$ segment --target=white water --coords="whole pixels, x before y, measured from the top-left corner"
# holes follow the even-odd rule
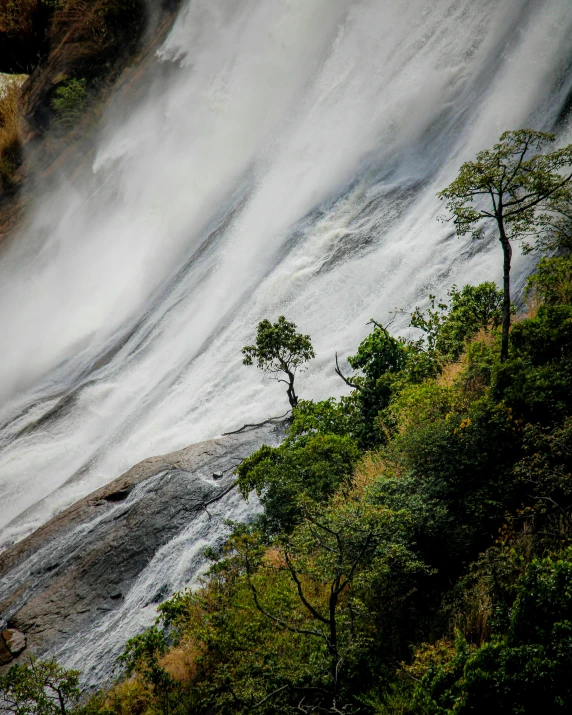
[[[168,452],[286,409],[282,390],[241,365],[240,347],[251,340],[258,320],[284,314],[312,336],[318,357],[299,383],[302,396],[320,398],[342,390],[332,368],[334,350],[350,355],[366,332],[369,318],[387,319],[389,310],[422,302],[429,288],[443,294],[449,285],[500,277],[498,246],[457,240],[436,218],[441,208],[434,194],[451,180],[462,161],[492,143],[503,130],[525,126],[551,128],[572,87],[572,4],[565,0],[193,0],[185,6],[157,61],[172,69],[149,90],[149,99],[135,110],[114,111],[103,128],[91,175],[71,184],[63,180],[38,207],[30,228],[5,248],[0,258],[0,333],[2,340],[0,386],[0,544],[17,540],[79,497],[108,482],[146,456]],[[60,407],[49,420],[37,421],[56,406]]]

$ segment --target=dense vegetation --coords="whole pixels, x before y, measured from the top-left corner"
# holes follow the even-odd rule
[[[441,713],[481,712],[488,707],[510,713],[568,712],[572,704],[569,674],[572,663],[572,257],[544,258],[529,282],[531,313],[512,327],[510,359],[500,362],[502,294],[492,283],[451,291],[448,301],[414,313],[411,321],[422,331],[419,341],[396,340],[378,323],[350,361],[357,373],[347,379],[356,386],[348,397],[317,403],[302,400],[294,410],[287,438],[278,448],[263,447],[238,468],[238,486],[246,497],[256,490],[265,508],[261,517],[249,525],[232,525],[223,551],[209,554],[214,563],[199,589],[179,594],[161,605],[158,626],[130,641],[122,658],[124,677],[116,686],[77,708],[86,713],[244,713],[248,712]]]
[[[300,400],[293,409],[287,437],[279,447],[262,447],[237,468],[237,486],[246,498],[257,493],[265,511],[250,524],[228,524],[229,536],[220,552],[207,553],[213,564],[197,589],[177,594],[160,606],[157,626],[129,641],[120,660],[124,673],[116,684],[77,706],[76,674],[58,673],[62,682],[70,682],[67,709],[86,715],[291,713],[434,715],[491,711],[507,713],[570,712],[572,704],[572,256],[561,246],[559,253],[543,257],[527,286],[528,312],[512,323],[508,349],[501,352],[505,294],[492,283],[452,289],[442,303],[430,295],[428,310],[415,309],[410,319],[418,339],[396,339],[378,322],[348,361],[353,375],[336,368],[352,391],[345,397],[319,402]],[[13,682],[34,682],[33,662],[28,671],[14,669],[0,685],[14,698]],[[52,712],[33,708],[14,712]]]

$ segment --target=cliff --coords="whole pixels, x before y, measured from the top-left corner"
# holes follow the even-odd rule
[[[162,44],[176,16],[180,0],[166,0],[150,3],[145,0],[59,0],[53,3],[42,0],[0,0],[0,45],[5,50],[0,57],[0,73],[4,73],[4,83],[0,85],[0,240],[7,237],[24,220],[25,208],[34,203],[34,186],[43,184],[64,167],[68,176],[80,170],[92,159],[97,121],[112,102],[120,103],[128,97],[132,99],[145,91],[154,62],[156,49]],[[18,79],[15,83],[10,82],[11,75]]]

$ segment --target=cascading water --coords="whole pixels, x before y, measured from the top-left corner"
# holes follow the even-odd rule
[[[572,5],[566,0],[255,0],[189,0],[156,60],[164,71],[137,109],[109,114],[89,176],[70,184],[65,179],[38,205],[28,229],[5,247],[0,258],[0,333],[3,337],[0,383],[0,547],[23,537],[70,503],[105,484],[148,455],[168,452],[280,411],[286,399],[277,385],[261,385],[260,376],[241,366],[240,347],[251,339],[258,320],[283,314],[312,336],[318,357],[300,380],[300,394],[317,399],[342,391],[332,368],[334,351],[350,355],[366,332],[368,319],[386,320],[394,307],[411,308],[431,290],[442,295],[449,285],[500,277],[500,250],[496,243],[455,240],[450,226],[436,221],[440,208],[435,193],[452,179],[462,161],[494,142],[505,129],[558,127],[562,141],[571,140],[562,113],[572,91]],[[524,273],[524,262],[516,260],[515,274]]]

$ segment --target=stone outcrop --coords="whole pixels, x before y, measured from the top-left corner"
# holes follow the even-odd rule
[[[14,629],[7,629],[0,632],[0,665],[5,665],[11,663],[13,659],[22,653],[27,648],[27,639],[25,635],[19,631]]]
[[[40,655],[63,646],[69,638],[89,632],[100,618],[116,609],[122,603],[135,581],[160,549],[207,510],[216,508],[216,500],[232,492],[235,467],[263,443],[276,444],[282,440],[284,423],[259,426],[190,447],[174,453],[145,460],[105,487],[96,491],[61,513],[29,536],[0,555],[0,624],[4,618],[11,636],[0,644],[0,665],[18,654],[27,637],[28,652]],[[159,602],[171,594],[165,593],[148,593],[149,603]]]

